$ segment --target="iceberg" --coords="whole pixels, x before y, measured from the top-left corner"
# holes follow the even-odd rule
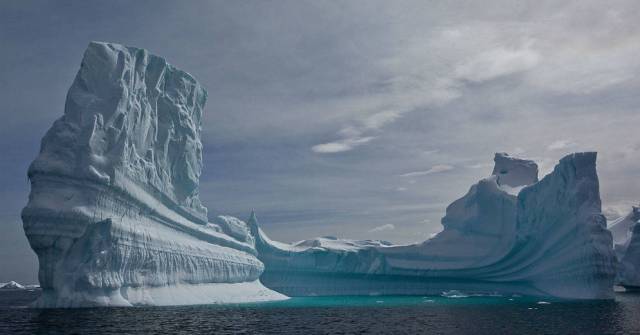
[[[81,66],[67,96],[64,113],[43,137],[39,154],[28,169],[32,189],[22,215],[24,231],[39,260],[39,280],[42,291],[35,307],[62,307],[168,305],[252,302],[285,299],[289,296],[338,295],[441,295],[455,296],[513,294],[582,299],[611,299],[616,267],[611,233],[601,212],[595,152],[577,153],[564,157],[550,174],[539,180],[536,162],[497,153],[493,173],[472,186],[465,195],[448,206],[442,220],[443,230],[433,238],[418,244],[396,245],[385,241],[340,239],[328,236],[287,244],[271,240],[260,227],[253,211],[247,223],[232,216],[211,216],[200,200],[199,184],[202,167],[202,115],[207,96],[206,90],[190,75],[145,50],[111,43],[91,42],[85,52]],[[624,257],[637,257],[640,244],[632,238],[626,244]]]
[[[609,229],[612,233],[614,242],[614,248],[618,261],[618,269],[615,283],[626,288],[635,290],[640,289],[640,223],[640,207],[633,206],[629,214],[625,216],[615,220],[610,224]]]
[[[255,239],[258,257],[266,266],[260,280],[265,286],[289,296],[342,295],[438,295],[444,292],[464,292],[468,294],[516,294],[570,299],[609,299],[613,297],[613,282],[615,274],[615,258],[612,248],[612,238],[602,214],[595,152],[569,154],[561,160],[550,174],[538,181],[538,166],[532,161],[515,158],[503,153],[496,154],[493,173],[470,188],[466,195],[449,205],[442,220],[443,231],[425,242],[407,245],[394,245],[381,241],[340,239],[325,237],[288,244],[272,241],[259,226],[254,212],[248,222]]]
[[[258,280],[264,268],[257,256],[254,239],[245,223],[230,217],[220,217],[209,223],[208,214],[199,197],[199,181],[202,169],[202,115],[207,96],[206,90],[190,75],[145,50],[111,43],[92,42],[87,47],[80,68],[67,95],[64,115],[55,121],[42,140],[40,152],[29,168],[28,174],[31,184],[29,200],[22,213],[24,231],[39,260],[39,281],[43,292],[35,305],[40,307],[167,305],[274,300],[286,297],[264,287]]]

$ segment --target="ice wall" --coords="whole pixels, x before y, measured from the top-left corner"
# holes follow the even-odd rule
[[[449,205],[442,223],[445,229],[435,237],[420,244],[394,245],[373,241],[344,240],[321,238],[290,245],[271,241],[259,227],[254,215],[249,221],[260,258],[266,265],[261,280],[267,286],[290,296],[305,295],[437,294],[452,289],[478,293],[526,294],[530,295],[585,299],[611,298],[614,272],[614,258],[611,248],[611,234],[605,229],[605,218],[601,215],[595,153],[578,153],[563,158],[552,172],[539,182],[537,176],[537,164],[497,153],[493,175],[472,186],[467,194]]]
[[[601,211],[601,202],[599,194],[599,183],[596,170],[596,152],[591,152],[571,154],[561,159],[552,172],[537,183],[522,190],[518,196],[517,235],[518,244],[510,262],[515,267],[521,269],[522,273],[540,289],[554,296],[584,298],[613,298],[613,280],[615,273],[615,256],[612,250],[612,236],[606,228],[606,220]]]
[[[91,42],[86,50],[78,73],[67,95],[64,116],[57,120],[42,140],[41,152],[29,168],[29,177],[35,177],[42,174],[57,175],[90,180],[99,184],[111,185],[128,192],[128,185],[132,183],[157,197],[177,205],[199,222],[206,223],[206,210],[200,202],[198,188],[202,165],[202,145],[200,137],[203,110],[207,96],[205,89],[190,75],[168,64],[163,58],[151,54],[144,50],[114,44]]]
[[[170,300],[165,297],[175,291],[192,291],[189,287],[209,285],[208,292],[217,292],[210,286],[219,283],[250,283],[246,298],[260,300],[267,296],[255,283],[263,269],[263,264],[256,258],[253,238],[242,232],[242,222],[238,220],[223,225],[207,222],[207,210],[199,200],[199,180],[202,168],[202,144],[200,139],[203,110],[207,95],[205,89],[191,76],[145,50],[108,43],[91,42],[86,49],[80,69],[67,95],[64,115],[54,123],[42,140],[40,153],[30,166],[28,174],[31,182],[29,201],[22,214],[25,233],[39,260],[39,280],[44,293],[38,303],[41,307],[189,303],[176,294]],[[219,302],[217,295],[200,294],[198,302]]]

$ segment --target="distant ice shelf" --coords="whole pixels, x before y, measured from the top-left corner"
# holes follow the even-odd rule
[[[531,161],[514,158],[502,153],[496,154],[493,174],[472,186],[466,195],[450,204],[442,221],[443,231],[423,243],[408,245],[391,245],[385,242],[317,238],[290,245],[272,241],[258,225],[254,214],[248,222],[255,237],[258,256],[266,266],[261,279],[266,286],[289,296],[338,295],[425,295],[456,291],[491,294],[497,293],[516,294],[575,299],[607,299],[613,297],[613,281],[615,273],[615,259],[612,248],[612,239],[601,211],[595,152],[574,154],[564,157],[550,174],[539,181],[537,165]]]

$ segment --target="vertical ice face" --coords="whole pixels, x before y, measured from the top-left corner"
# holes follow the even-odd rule
[[[633,206],[629,214],[612,222],[609,228],[613,235],[615,252],[619,262],[617,270],[616,283],[623,286],[636,289],[640,287],[640,223],[640,208]]]
[[[589,298],[611,298],[613,293],[612,289],[615,272],[615,258],[612,248],[612,236],[606,228],[606,220],[601,211],[598,177],[596,171],[596,152],[590,152],[571,154],[561,159],[552,172],[537,183],[523,189],[518,196],[517,233],[517,251],[513,256],[512,264],[516,268],[521,268],[524,274],[539,288],[551,294]]]
[[[202,145],[200,138],[202,115],[207,96],[205,89],[189,74],[175,68],[160,57],[150,54],[146,50],[107,43],[91,42],[85,52],[80,69],[67,95],[64,117],[58,119],[43,139],[40,153],[29,169],[29,176],[52,174],[90,180],[128,190],[128,184],[133,183],[150,193],[159,194],[187,210],[206,223],[206,208],[200,204],[198,187],[202,166]]]
[[[264,266],[255,256],[254,242],[244,222],[230,217],[222,217],[215,223],[208,223],[207,210],[199,200],[199,180],[202,168],[201,122],[207,92],[192,76],[170,65],[163,59],[144,50],[115,44],[92,42],[87,48],[79,71],[68,93],[64,115],[56,121],[42,140],[41,151],[30,167],[31,193],[22,214],[24,229],[31,246],[39,257],[39,280],[44,292],[37,305],[44,307],[59,307],[111,305],[207,303],[226,301],[263,300],[275,297],[257,281]],[[219,289],[223,283],[226,289],[239,291],[233,298]]]

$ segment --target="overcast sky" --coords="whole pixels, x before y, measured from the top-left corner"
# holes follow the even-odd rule
[[[323,235],[408,242],[422,241],[438,230],[446,205],[464,194],[475,181],[491,173],[493,152],[504,151],[537,161],[544,175],[561,156],[574,151],[597,150],[604,211],[610,216],[624,212],[640,199],[640,134],[640,2],[636,1],[292,1],[45,1],[0,1],[0,204],[0,281],[36,282],[37,260],[24,237],[19,214],[28,197],[27,167],[38,151],[40,140],[55,119],[62,116],[66,91],[72,82],[87,43],[92,40],[115,42],[148,49],[195,76],[210,92],[204,119],[204,169],[200,193],[211,214],[233,214],[245,219],[254,208],[265,231],[273,238],[288,242]]]

